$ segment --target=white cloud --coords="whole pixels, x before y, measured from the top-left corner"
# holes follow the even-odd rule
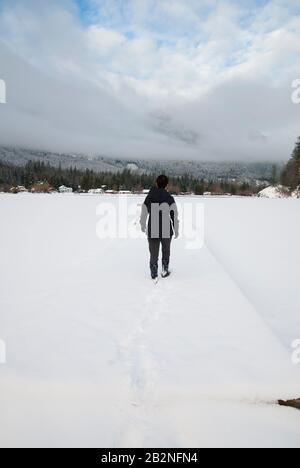
[[[13,74],[20,75],[24,67],[32,77],[32,83],[26,89],[31,102],[16,92],[14,106],[6,105],[7,121],[0,124],[6,136],[20,143],[24,137],[28,143],[32,134],[36,142],[36,133],[31,127],[34,114],[36,126],[41,127],[40,146],[55,144],[63,148],[98,151],[123,155],[145,155],[159,157],[175,155],[183,157],[240,158],[265,159],[286,157],[298,132],[297,107],[290,104],[291,82],[300,76],[298,61],[300,50],[300,17],[294,14],[297,2],[276,0],[268,2],[264,7],[249,6],[251,2],[179,0],[91,0],[90,24],[81,23],[71,0],[41,2],[37,0],[10,0],[0,16],[0,38],[24,63],[0,48],[3,72],[7,71],[12,85],[19,86]],[[167,124],[159,119],[160,115],[167,115]],[[22,125],[23,130],[13,123],[13,117]],[[262,110],[257,97],[265,104]],[[57,100],[53,93],[57,93],[61,98]],[[189,135],[194,143],[189,145]]]
[[[93,26],[89,28],[87,35],[90,47],[94,50],[96,54],[99,54],[103,56],[108,56],[118,49],[120,49],[126,43],[126,39],[123,35],[118,32],[111,29],[106,28],[98,26]]]

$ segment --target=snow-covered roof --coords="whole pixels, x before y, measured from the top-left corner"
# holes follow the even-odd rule
[[[93,194],[101,194],[103,193],[103,189],[99,188],[97,189],[90,189],[88,192],[88,193]]]
[[[59,192],[62,193],[72,193],[73,191],[73,189],[65,186],[61,186],[60,188],[59,186]]]

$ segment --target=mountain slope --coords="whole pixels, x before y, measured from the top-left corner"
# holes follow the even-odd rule
[[[171,176],[183,176],[187,174],[198,178],[207,180],[226,179],[232,179],[251,182],[258,181],[268,181],[272,180],[274,168],[273,163],[249,163],[227,162],[190,161],[178,160],[162,161],[142,159],[120,159],[80,154],[57,153],[16,147],[10,147],[0,146],[0,161],[6,162],[18,165],[24,165],[30,160],[39,161],[43,161],[52,165],[56,166],[60,165],[65,168],[75,166],[80,169],[91,169],[95,171],[105,171],[116,172],[127,168],[134,171],[144,172],[157,174],[165,172]],[[277,163],[277,171],[280,172],[282,165]]]

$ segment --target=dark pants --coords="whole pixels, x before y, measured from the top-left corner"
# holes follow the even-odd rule
[[[158,265],[160,245],[162,245],[162,261],[163,269],[168,270],[170,260],[171,238],[161,239],[153,239],[149,238],[148,241],[149,241],[150,259],[150,264],[151,274],[153,278],[157,277],[158,273]]]

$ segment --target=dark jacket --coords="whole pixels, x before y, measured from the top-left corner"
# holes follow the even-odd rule
[[[147,232],[149,238],[154,239],[171,238],[174,234],[177,238],[179,230],[178,210],[174,198],[165,189],[161,189],[154,187],[147,196],[142,208],[142,213],[140,223],[143,232]],[[148,220],[148,229],[147,226],[147,218]]]

